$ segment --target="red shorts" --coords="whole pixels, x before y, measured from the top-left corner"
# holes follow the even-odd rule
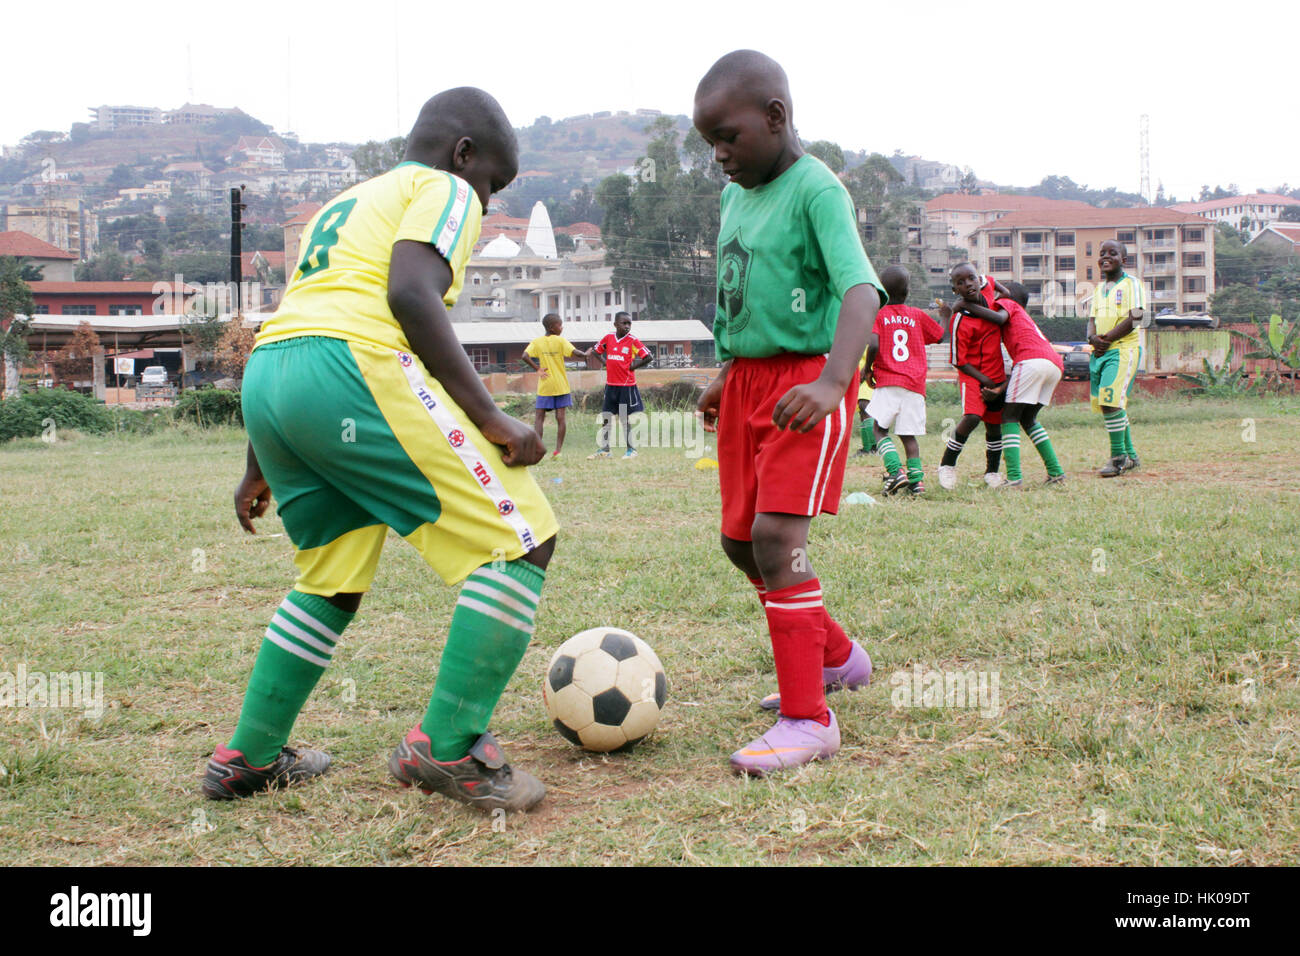
[[[986,424],[1002,425],[1003,421],[1001,410],[995,411],[988,411],[982,396],[980,383],[975,379],[963,373],[959,373],[959,384],[963,413],[977,415]]]
[[[813,382],[825,367],[826,357],[786,354],[760,359],[734,358],[725,381],[719,408],[718,431],[719,472],[722,503],[722,533],[731,539],[752,541],[752,526],[757,513],[778,513],[813,516],[820,513],[837,514],[849,444],[845,439],[853,425],[848,411],[856,398],[858,383],[856,376],[836,409],[806,434],[776,428],[772,420],[775,406],[791,387]]]

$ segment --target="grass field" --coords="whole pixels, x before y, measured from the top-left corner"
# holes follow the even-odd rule
[[[493,725],[513,761],[546,781],[549,796],[536,812],[498,824],[450,802],[397,787],[384,767],[395,741],[423,714],[455,597],[401,540],[391,541],[375,585],[295,729],[295,739],[332,753],[332,773],[308,785],[227,805],[199,798],[197,776],[215,744],[228,740],[264,626],[293,579],[290,544],[273,516],[250,538],[234,522],[230,496],[242,470],[243,434],[172,429],[147,437],[17,441],[0,449],[4,507],[0,512],[0,673],[102,671],[105,711],[97,721],[74,709],[0,708],[0,862],[7,864],[997,864],[1286,864],[1300,855],[1297,796],[1300,786],[1300,403],[1255,399],[1232,403],[1139,401],[1132,416],[1144,470],[1116,481],[1092,477],[1107,455],[1101,421],[1079,405],[1043,414],[1071,480],[1065,488],[1042,487],[1042,463],[1027,449],[1025,493],[984,489],[982,433],[967,446],[957,492],[937,489],[940,422],[957,409],[933,406],[923,448],[930,498],[851,507],[815,522],[810,552],[833,614],[871,651],[878,675],[870,690],[832,698],[845,739],[838,759],[760,782],[731,777],[725,758],[769,723],[755,705],[774,685],[770,650],[754,594],[717,548],[717,472],[695,470],[679,449],[647,449],[635,462],[587,462],[594,421],[574,416],[564,460],[535,469],[564,525],[532,644]],[[599,622],[628,627],[655,647],[669,675],[669,701],[658,732],[629,754],[601,756],[576,751],[548,726],[539,686],[550,653],[568,635]],[[893,706],[891,677],[914,669],[997,675],[1001,708]],[[875,458],[851,460],[845,491],[879,491]]]

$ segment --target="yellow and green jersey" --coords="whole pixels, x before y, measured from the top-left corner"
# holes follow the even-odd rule
[[[1102,335],[1110,331],[1128,317],[1132,309],[1146,309],[1146,298],[1144,286],[1137,278],[1122,272],[1119,280],[1113,283],[1103,281],[1094,293],[1091,313],[1097,334]],[[1136,325],[1130,333],[1117,341],[1112,347],[1138,349],[1140,342],[1138,329]]]
[[[482,216],[481,202],[467,182],[451,174],[410,160],[381,175],[351,187],[323,207],[306,227],[284,298],[273,317],[263,324],[256,341],[258,346],[299,336],[323,336],[410,352],[406,337],[388,305],[388,273],[393,244],[402,239],[431,243],[449,264],[453,280],[443,299],[448,307],[455,304],[463,285],[465,268],[480,232]]]
[[[525,349],[525,353],[538,361],[540,368],[538,396],[553,396],[567,394],[571,391],[564,362],[565,358],[575,352],[575,347],[560,335],[545,335],[533,340]]]

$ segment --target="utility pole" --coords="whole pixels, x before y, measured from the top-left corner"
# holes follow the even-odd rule
[[[242,191],[244,187],[231,187],[230,193],[231,213],[231,242],[230,247],[231,255],[230,272],[233,289],[233,299],[236,315],[242,315],[242,268],[241,253],[242,212],[246,205],[242,201]]]
[[[1140,178],[1139,191],[1146,204],[1150,205],[1152,201],[1150,185],[1149,156],[1149,114],[1142,114],[1140,120],[1140,142],[1139,146]]]

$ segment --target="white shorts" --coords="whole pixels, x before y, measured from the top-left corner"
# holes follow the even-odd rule
[[[1007,403],[1034,405],[1049,405],[1053,393],[1062,376],[1062,371],[1050,360],[1043,358],[1034,358],[1017,363],[1012,367],[1005,398]]]
[[[885,386],[876,389],[867,409],[867,414],[886,431],[893,430],[898,436],[921,436],[926,434],[926,408],[924,396],[900,386]]]

